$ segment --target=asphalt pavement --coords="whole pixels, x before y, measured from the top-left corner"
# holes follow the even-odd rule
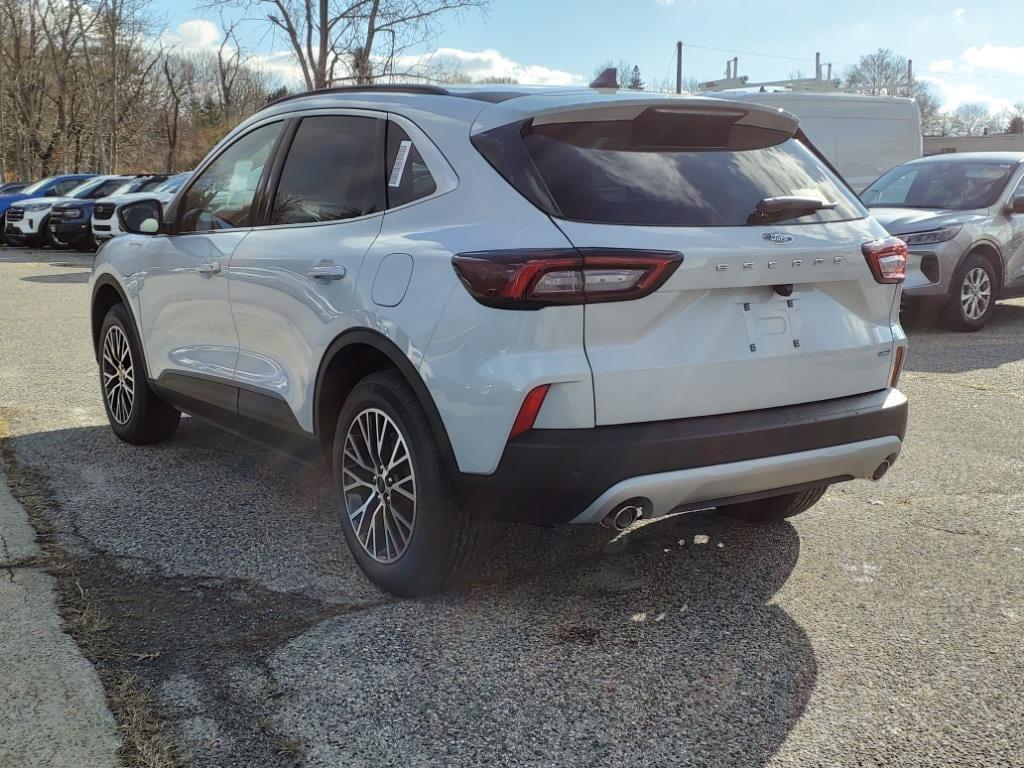
[[[1002,303],[988,328],[974,335],[910,327],[911,352],[901,386],[911,400],[910,428],[902,459],[882,482],[837,485],[811,512],[764,529],[698,513],[636,526],[620,535],[598,528],[538,529],[490,524],[466,585],[433,599],[401,602],[366,582],[339,536],[326,475],[190,418],[167,444],[139,449],[118,442],[106,425],[88,332],[87,257],[4,249],[0,254],[0,414],[9,424],[13,459],[45,484],[51,521],[85,588],[102,598],[122,666],[150,688],[188,766],[813,766],[1024,766],[1024,378],[1024,301]]]

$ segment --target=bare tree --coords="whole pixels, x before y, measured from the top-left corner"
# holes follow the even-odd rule
[[[235,7],[264,18],[285,36],[308,89],[324,88],[339,80],[363,84],[407,74],[401,66],[402,54],[433,37],[442,18],[468,10],[487,11],[491,0],[211,0],[210,7]]]
[[[976,136],[988,133],[1002,132],[998,116],[993,116],[985,104],[964,104],[956,109],[951,116],[951,123],[952,133],[956,135]]]
[[[0,0],[0,167],[0,172],[28,180],[59,171],[127,172],[153,170],[156,165],[173,170],[193,164],[242,117],[265,104],[273,86],[267,74],[252,67],[230,24],[225,24],[222,43],[211,50],[185,57],[152,45],[156,35],[148,0]]]
[[[873,95],[883,95],[915,98],[918,103],[921,113],[923,129],[925,133],[939,133],[942,128],[941,105],[928,83],[913,76],[910,70],[908,59],[888,49],[879,49],[878,51],[860,57],[858,64],[847,70],[843,79],[845,86],[849,89]]]

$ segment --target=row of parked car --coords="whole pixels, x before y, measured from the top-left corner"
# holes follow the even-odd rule
[[[0,209],[2,238],[6,244],[14,246],[70,248],[85,251],[95,250],[99,242],[123,233],[119,211],[124,206],[141,198],[169,202],[188,178],[189,172],[175,175],[159,174],[123,175],[69,174],[48,177],[33,183],[16,182],[0,185]]]

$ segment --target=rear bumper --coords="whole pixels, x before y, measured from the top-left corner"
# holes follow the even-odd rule
[[[810,404],[679,420],[573,430],[533,430],[509,443],[493,475],[460,475],[457,484],[463,503],[473,512],[501,519],[551,525],[572,522],[598,522],[619,502],[639,496],[650,501],[646,516],[657,517],[680,507],[813,483],[830,483],[871,476],[880,463],[899,453],[906,429],[907,399],[896,389]]]

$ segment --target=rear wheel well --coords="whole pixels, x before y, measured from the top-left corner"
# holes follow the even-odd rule
[[[99,349],[99,335],[104,319],[111,308],[117,304],[124,303],[123,297],[114,286],[108,283],[104,283],[97,288],[93,297],[91,312],[91,326],[94,351]]]
[[[357,383],[370,374],[386,370],[400,371],[388,355],[372,345],[360,343],[354,343],[345,346],[332,356],[321,374],[317,393],[316,430],[324,455],[330,457],[337,419],[345,400]]]
[[[454,477],[459,471],[458,465],[449,436],[435,402],[418,371],[404,351],[383,334],[367,329],[353,329],[339,336],[327,349],[318,373],[314,401],[314,428],[324,456],[330,461],[337,421],[342,407],[355,385],[367,376],[380,371],[394,370],[405,379],[422,406],[432,429],[447,471]]]
[[[1002,259],[997,249],[992,245],[985,243],[981,243],[976,245],[964,256],[964,260],[974,254],[980,255],[987,259],[991,264],[996,274],[996,286],[994,286],[993,294],[997,296],[1001,290],[1004,282],[1003,266]],[[953,290],[959,290],[959,286],[955,286]]]

